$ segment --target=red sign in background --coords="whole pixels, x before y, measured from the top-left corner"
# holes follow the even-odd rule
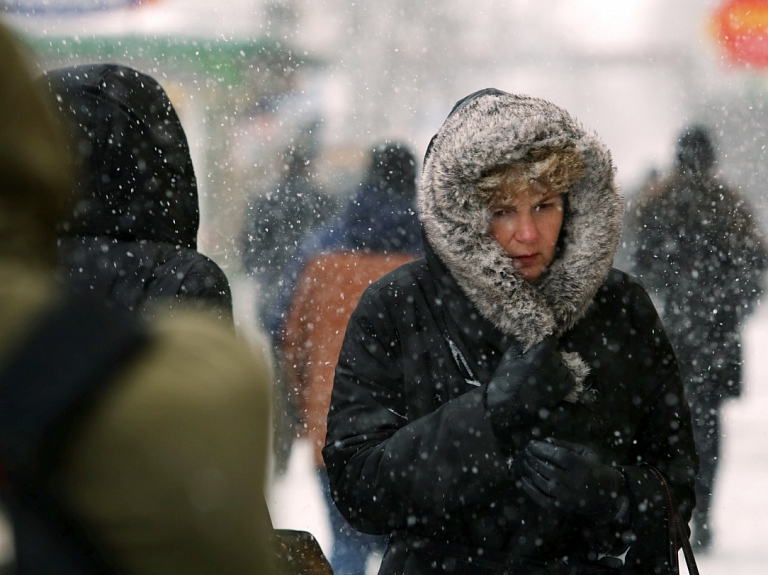
[[[720,46],[724,49],[727,56],[732,62],[740,64],[761,67],[768,67],[768,0],[725,0],[714,13],[712,19],[713,31]]]

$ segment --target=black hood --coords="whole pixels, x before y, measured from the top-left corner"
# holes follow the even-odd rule
[[[128,241],[143,240],[168,243],[195,249],[199,222],[198,194],[188,143],[180,121],[165,91],[153,78],[127,67],[111,64],[89,64],[47,71],[37,82],[52,93],[54,107],[59,110],[72,133],[71,145],[80,173],[75,191],[77,203],[71,219],[63,226],[63,234],[78,236],[105,236]]]

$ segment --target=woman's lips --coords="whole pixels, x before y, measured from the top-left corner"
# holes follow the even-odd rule
[[[520,267],[524,267],[535,263],[538,257],[538,253],[529,254],[516,256],[512,258],[515,263]]]

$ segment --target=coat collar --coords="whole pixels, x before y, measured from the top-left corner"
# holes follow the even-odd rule
[[[441,314],[439,322],[443,327],[444,332],[443,336],[449,338],[460,348],[465,357],[477,362],[481,372],[491,368],[487,365],[495,365],[494,359],[506,350],[513,342],[513,337],[500,331],[496,325],[484,317],[456,282],[445,265],[436,254],[429,241],[424,239],[424,249],[426,262],[436,286],[435,301],[437,312]]]

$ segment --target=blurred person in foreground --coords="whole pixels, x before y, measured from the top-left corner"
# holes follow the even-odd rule
[[[609,151],[593,132],[586,130],[563,109],[543,100],[487,88],[466,97],[455,106],[427,149],[419,189],[419,213],[425,232],[425,257],[403,266],[368,287],[351,318],[336,368],[324,455],[334,499],[342,513],[360,531],[391,536],[379,573],[550,574],[674,573],[664,484],[668,484],[686,524],[694,504],[693,481],[698,467],[686,400],[672,349],[648,295],[636,281],[611,266],[620,236],[623,208]]]
[[[220,267],[196,249],[200,218],[197,185],[187,140],[178,116],[162,86],[153,78],[136,70],[117,64],[85,64],[46,71],[37,83],[51,95],[51,102],[70,137],[70,148],[76,164],[76,182],[72,190],[74,208],[60,228],[60,251],[63,280],[72,288],[101,296],[126,309],[147,312],[161,303],[163,308],[180,304],[207,308],[228,324],[232,324],[232,303],[229,282]]]
[[[353,529],[336,508],[331,497],[321,451],[325,442],[326,422],[335,368],[347,323],[362,293],[372,282],[421,254],[421,233],[415,205],[417,168],[415,156],[403,142],[381,142],[371,151],[366,172],[357,192],[338,216],[308,236],[299,248],[293,273],[297,280],[288,293],[285,325],[279,329],[289,392],[299,418],[299,436],[309,439],[314,449],[314,461],[328,510],[334,539],[331,563],[337,575],[364,574],[369,554],[384,550],[384,539],[363,534]]]
[[[678,139],[674,171],[644,190],[630,214],[630,232],[635,235],[634,272],[658,299],[663,319],[676,353],[692,414],[693,428],[701,463],[696,483],[696,507],[693,512],[693,545],[705,551],[712,545],[711,505],[717,468],[720,458],[720,412],[723,401],[741,395],[742,374],[741,329],[763,292],[763,276],[768,260],[764,242],[747,201],[715,175],[716,152],[709,129],[696,125],[682,130]]]
[[[0,286],[0,465],[3,479],[0,490],[13,524],[18,574],[41,573],[272,573],[271,531],[264,500],[269,408],[269,378],[266,363],[216,320],[195,312],[161,315],[150,325],[141,324],[133,314],[101,306],[98,298],[64,298],[53,276],[56,248],[56,225],[71,212],[69,174],[64,142],[58,138],[47,111],[7,30],[0,29]],[[76,320],[62,323],[68,332],[47,331],[47,346],[27,360],[28,371],[18,371],[19,356],[30,356],[29,340],[37,342],[52,320],[69,315]],[[71,371],[89,373],[89,382],[72,380]],[[131,345],[109,350],[116,338]],[[117,354],[111,362],[104,350]]]

